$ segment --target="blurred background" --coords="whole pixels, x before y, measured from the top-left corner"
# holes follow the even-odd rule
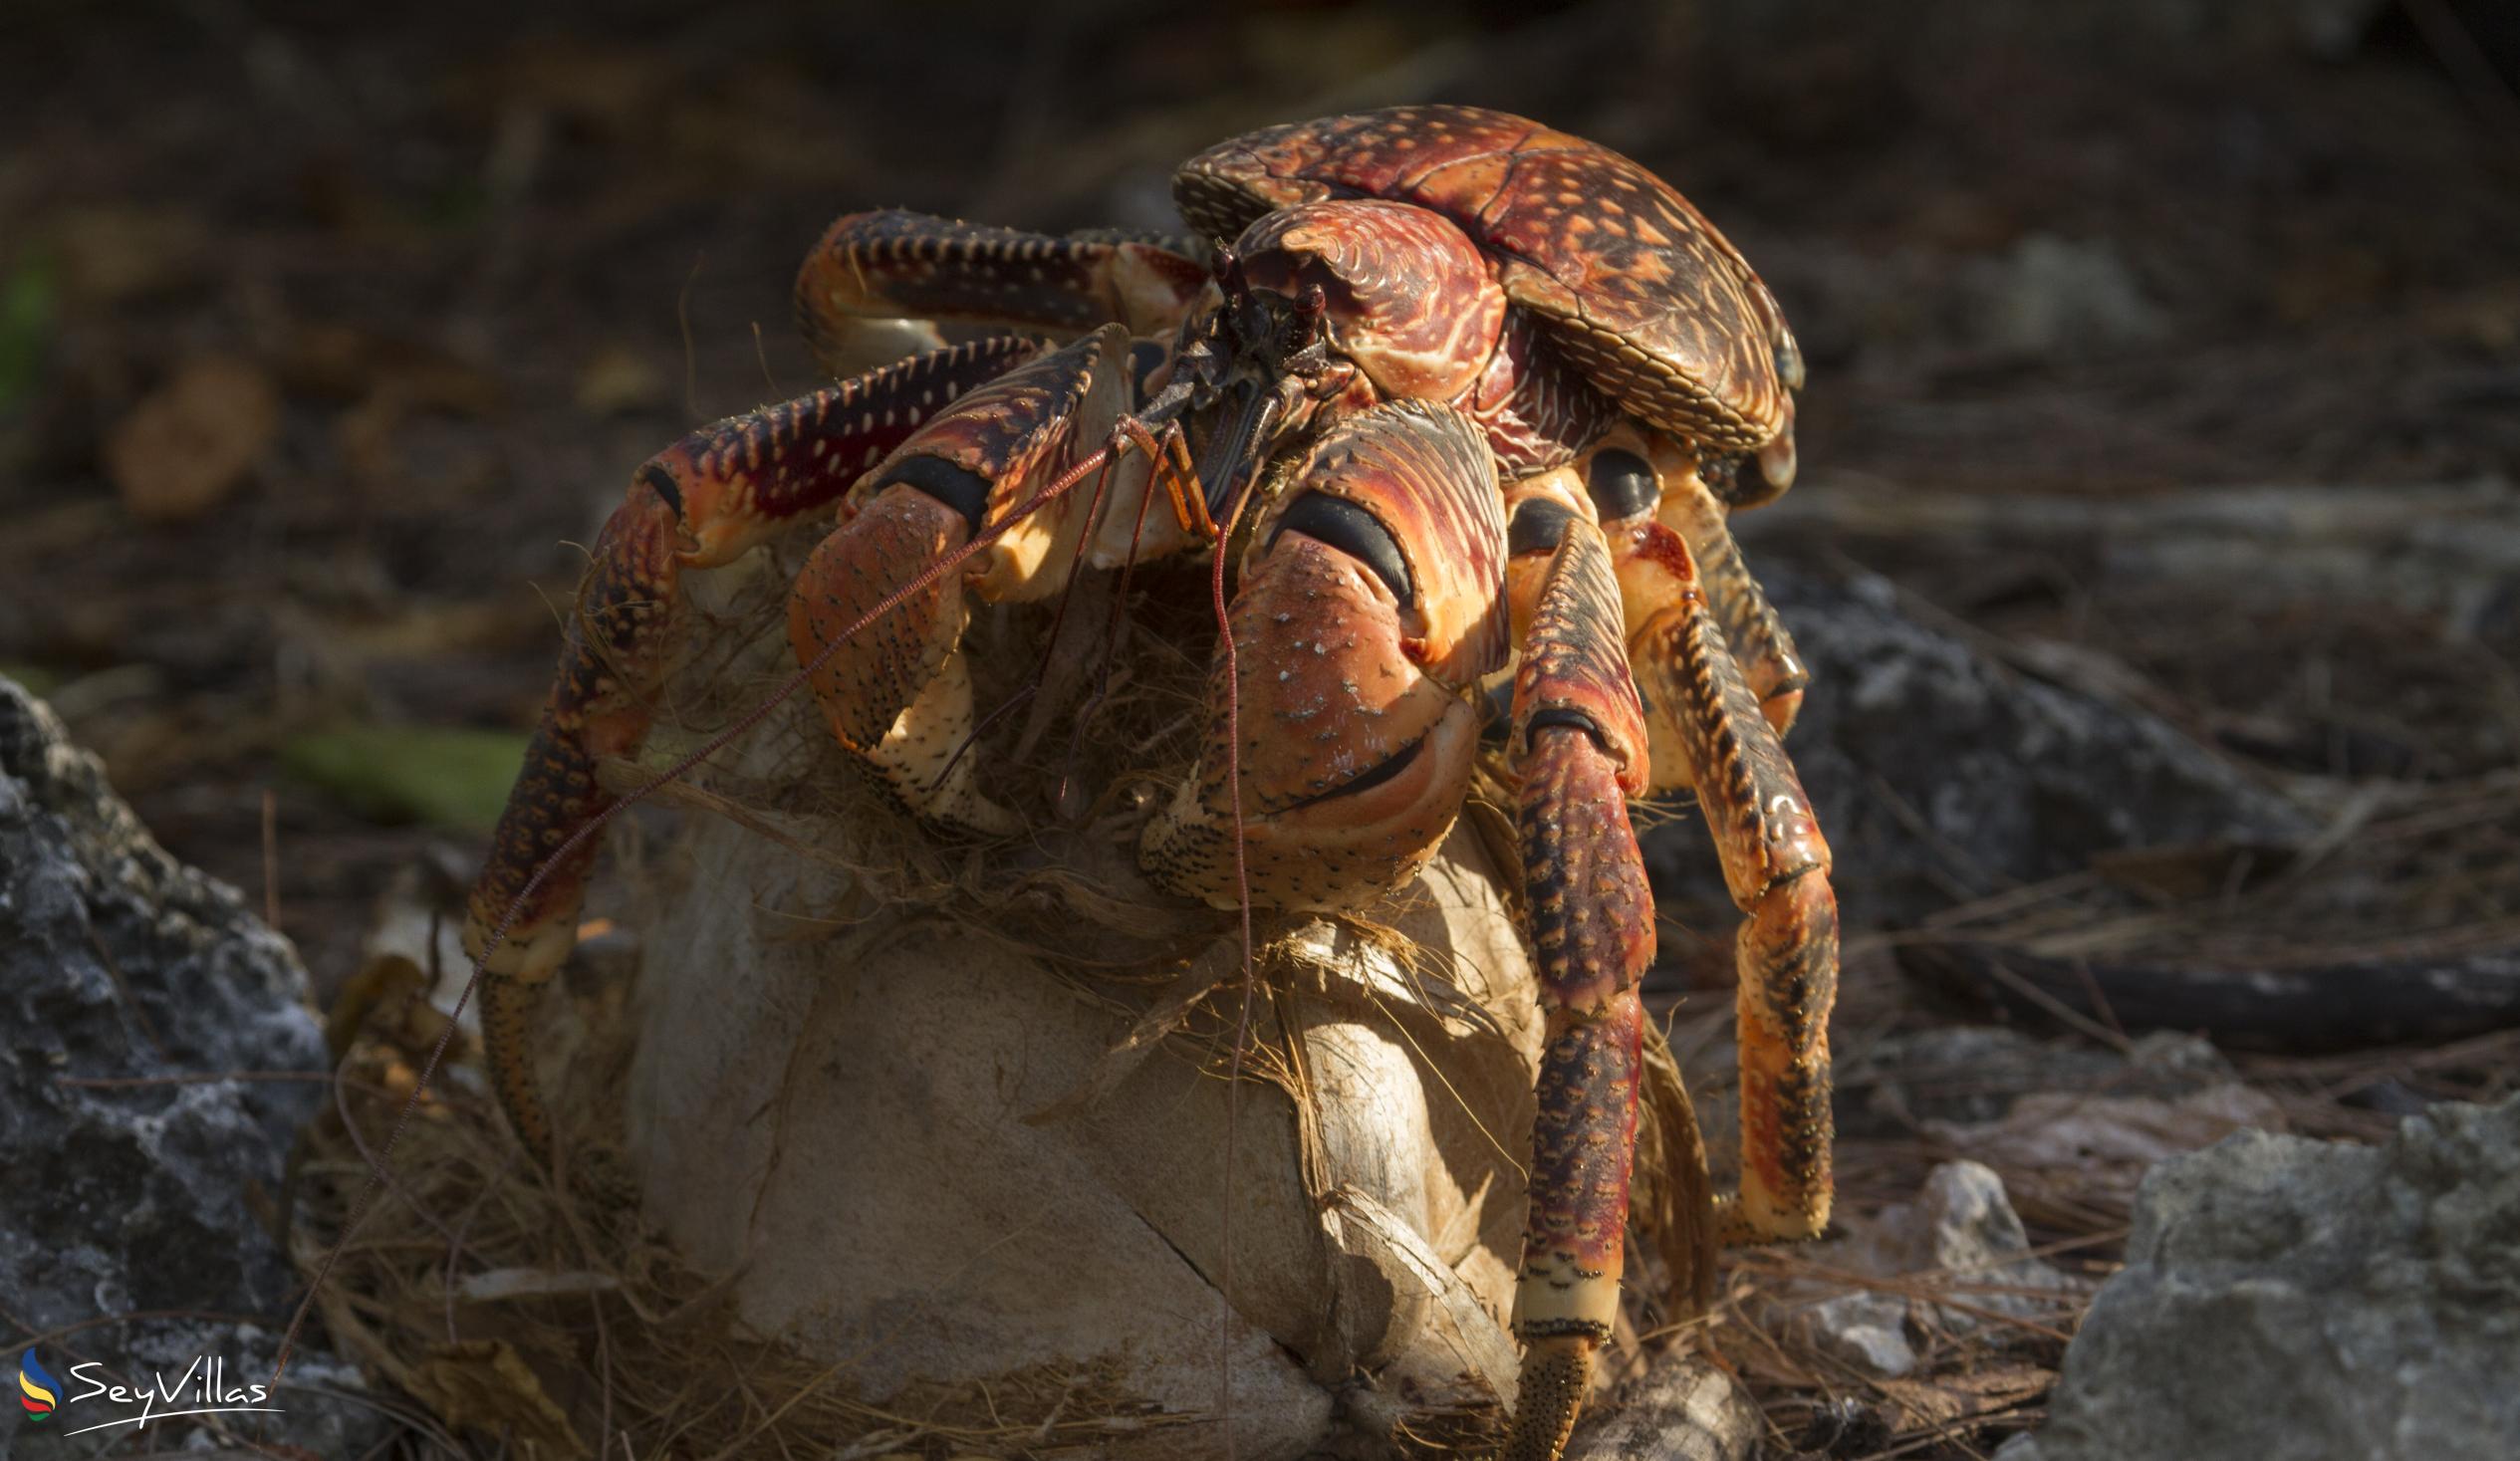
[[[173,852],[274,901],[322,989],[354,964],[373,900],[404,868],[467,872],[541,695],[582,548],[638,461],[694,424],[816,383],[788,322],[789,281],[818,230],[840,211],[891,203],[1034,227],[1168,224],[1168,166],[1244,126],[1422,98],[1501,105],[1630,151],[1684,190],[1731,235],[1781,296],[1809,354],[1801,487],[1743,534],[1824,673],[1803,737],[1860,922],[1893,923],[2076,867],[2100,846],[2142,838],[2105,757],[2075,786],[1946,786],[1972,727],[1861,681],[1869,660],[1914,645],[1832,633],[1854,603],[2026,679],[2158,719],[2256,790],[2291,777],[2466,786],[2509,766],[2519,717],[2511,481],[2520,461],[2520,12],[2478,0],[2193,0],[1881,7],[1836,0],[1420,7],[1344,4],[951,6],[59,3],[18,0],[0,21],[0,668],[49,696]],[[1665,838],[1666,962],[1721,961],[1729,916],[1686,828]],[[1878,754],[1829,729],[1880,705]],[[2010,829],[1992,851],[1948,844],[1992,818]]]

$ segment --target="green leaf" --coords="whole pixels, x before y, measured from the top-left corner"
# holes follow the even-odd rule
[[[487,830],[497,822],[523,761],[528,738],[517,733],[441,727],[353,725],[297,736],[280,748],[281,765],[292,774],[330,794],[361,815],[379,822],[416,822],[468,831]]]
[[[33,391],[53,333],[58,292],[58,273],[51,255],[32,250],[21,257],[0,284],[0,412],[14,407]]]

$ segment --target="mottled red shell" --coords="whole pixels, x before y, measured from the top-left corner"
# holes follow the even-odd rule
[[[1268,213],[1234,240],[1248,282],[1294,298],[1307,283],[1325,287],[1333,339],[1386,396],[1451,401],[1469,390],[1494,356],[1509,304],[1477,247],[1445,219],[1428,210],[1386,200],[1374,199],[1297,205]]]
[[[1224,142],[1185,163],[1173,179],[1176,202],[1193,227],[1228,240],[1270,210],[1332,197],[1374,197],[1413,203],[1445,214],[1494,259],[1507,297],[1537,319],[1563,356],[1632,412],[1663,430],[1726,448],[1761,447],[1785,429],[1801,367],[1798,353],[1773,297],[1730,243],[1674,189],[1632,160],[1597,144],[1507,114],[1462,106],[1402,107],[1264,128]]]

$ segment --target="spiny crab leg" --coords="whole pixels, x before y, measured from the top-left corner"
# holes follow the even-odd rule
[[[1791,636],[1749,569],[1728,526],[1728,512],[1693,469],[1666,473],[1659,519],[1685,540],[1728,645],[1771,728],[1781,737],[1793,724],[1810,677]]]
[[[1604,537],[1590,522],[1568,521],[1534,609],[1514,686],[1513,738],[1520,784],[1518,827],[1546,1025],[1525,1241],[1515,1301],[1514,1331],[1526,1347],[1520,1395],[1502,1457],[1554,1461],[1587,1392],[1592,1354],[1611,1333],[1618,1314],[1638,1099],[1643,1014],[1638,986],[1654,953],[1653,905],[1626,803],[1647,785],[1647,743],[1642,710],[1626,661],[1621,603]]]
[[[520,1137],[538,1158],[549,1159],[551,1124],[534,1086],[526,1036],[536,990],[562,965],[572,947],[595,845],[575,836],[614,804],[595,777],[603,757],[635,753],[650,723],[653,697],[680,646],[680,573],[725,563],[790,521],[831,506],[860,474],[955,397],[1039,353],[1031,342],[1000,338],[938,352],[692,434],[638,469],[625,499],[599,536],[568,623],[555,683],[470,899],[466,944],[482,966],[485,1045],[495,1084]]]
[[[1054,236],[889,209],[844,215],[830,227],[802,267],[795,288],[796,313],[809,344],[827,364],[843,357],[871,322],[899,319],[982,324],[1074,335],[1116,321],[1139,337],[1169,336],[1208,279],[1208,270],[1183,245],[1106,234]]]
[[[1814,1238],[1827,1227],[1832,1202],[1829,1018],[1837,987],[1839,935],[1828,849],[1794,767],[1725,640],[1686,545],[1667,526],[1644,520],[1618,526],[1628,540],[1615,555],[1630,623],[1630,656],[1662,736],[1679,748],[1735,902],[1745,915],[1736,948],[1742,1174],[1739,1194],[1719,1201],[1719,1238],[1728,1243]]]

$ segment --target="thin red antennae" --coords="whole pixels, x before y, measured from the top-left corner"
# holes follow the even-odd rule
[[[377,1164],[348,1222],[324,1260],[292,1318],[276,1356],[271,1383],[278,1384],[318,1294],[372,1211],[384,1177],[383,1168],[448,1049],[463,1010],[482,980],[488,959],[502,946],[513,925],[556,868],[620,815],[685,775],[750,730],[803,687],[840,647],[905,601],[928,588],[1036,512],[1067,493],[1087,475],[1108,465],[1132,446],[1128,437],[1116,435],[1037,491],[1001,520],[928,566],[858,618],[795,671],[765,700],[666,769],[597,814],[546,856],[511,901],[474,960],[471,973],[439,1037],[374,1160]]]
[[[1222,1321],[1219,1334],[1220,1404],[1226,1461],[1234,1461],[1235,1450],[1232,1426],[1231,1332],[1234,1261],[1232,1237],[1233,1179],[1238,1166],[1238,1093],[1250,1023],[1254,983],[1253,912],[1246,862],[1245,832],[1239,769],[1240,734],[1237,660],[1224,590],[1226,551],[1250,495],[1249,487],[1238,491],[1219,528],[1211,574],[1211,597],[1225,668],[1227,765],[1226,778],[1232,808],[1234,859],[1240,921],[1242,990],[1228,1074],[1224,1203],[1220,1219]]]

